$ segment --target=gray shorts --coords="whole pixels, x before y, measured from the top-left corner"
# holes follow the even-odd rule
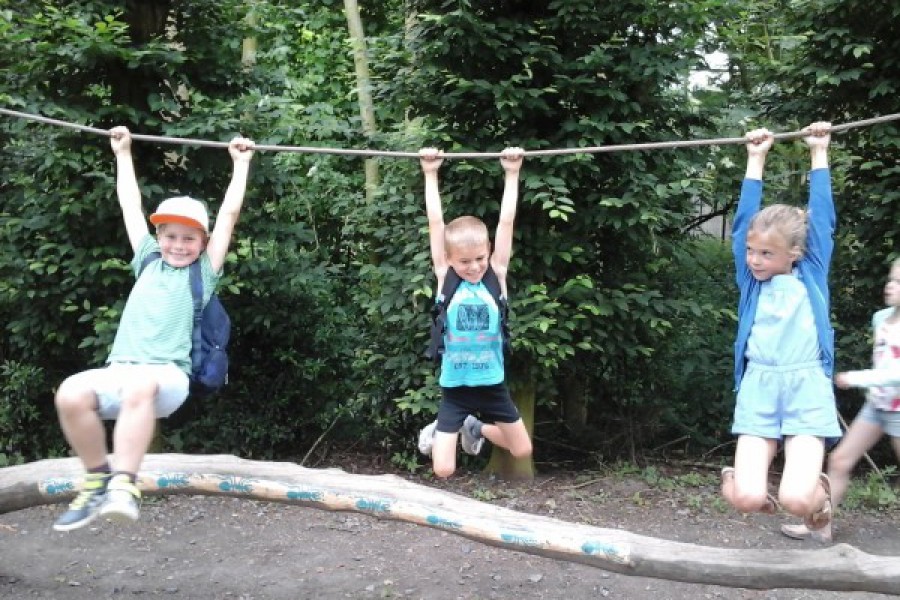
[[[900,411],[887,411],[876,408],[871,403],[867,401],[860,410],[856,418],[875,424],[881,427],[887,435],[896,438],[900,438]]]
[[[106,367],[87,370],[73,375],[66,379],[63,385],[92,390],[97,397],[99,414],[102,419],[113,420],[117,418],[122,404],[122,391],[135,381],[151,379],[158,385],[158,392],[155,403],[156,418],[168,417],[182,405],[188,396],[189,388],[189,380],[186,373],[172,363],[159,364],[112,363]]]

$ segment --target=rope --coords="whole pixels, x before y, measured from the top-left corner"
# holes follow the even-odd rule
[[[540,150],[525,150],[524,156],[554,156],[570,154],[587,154],[714,145],[733,145],[746,143],[746,138],[742,137],[719,138],[628,144]],[[309,146],[292,146],[255,144],[253,150],[313,154],[327,154],[370,157],[420,158],[418,152],[388,151],[361,149],[345,149]],[[0,107],[1,114],[109,137],[111,131],[12,110]],[[159,143],[221,148],[227,148],[229,143],[197,139],[159,136],[132,133],[133,140]],[[867,119],[835,125],[829,130],[834,134],[854,128],[863,127],[892,121],[900,120],[900,112]],[[448,159],[499,158],[502,154],[498,152],[451,152],[441,155]],[[803,131],[793,131],[774,134],[775,140],[786,140],[799,138],[805,135]]]

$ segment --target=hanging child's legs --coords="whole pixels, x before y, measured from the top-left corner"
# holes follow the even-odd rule
[[[102,453],[101,464],[106,462],[105,434],[100,420],[116,420],[113,435],[113,467],[118,471],[137,473],[144,455],[152,439],[156,419],[169,416],[182,405],[188,394],[189,382],[186,374],[173,364],[145,365],[116,363],[104,368],[85,371],[68,378],[61,386],[57,394],[57,404],[63,429],[73,448],[88,468],[93,466],[98,450]]]
[[[806,517],[823,510],[830,510],[830,485],[826,485],[821,477],[825,450],[824,440],[810,435],[797,435],[786,438],[784,447],[785,461],[783,473],[779,489],[779,501],[787,511],[794,515]]]
[[[738,439],[733,470],[723,470],[722,487],[722,495],[736,510],[747,513],[771,510],[768,492],[768,470],[777,450],[777,440],[748,435],[740,435]]]
[[[434,435],[432,448],[431,452],[433,461],[433,470],[436,477],[443,478],[448,478],[455,472],[456,466],[457,441],[459,434],[455,432],[453,433],[436,431]]]
[[[84,526],[100,514],[112,518],[137,519],[140,493],[134,483],[140,465],[152,438],[156,419],[172,414],[186,400],[189,385],[187,375],[172,364],[154,365],[114,364],[105,368],[86,371],[70,377],[61,385],[55,399],[62,428],[73,449],[79,456],[88,472],[83,490],[54,525],[54,529],[65,531]],[[116,419],[113,435],[113,464],[116,474],[111,477],[102,419]]]
[[[55,397],[55,404],[62,431],[71,448],[79,458],[87,471],[99,468],[107,463],[107,450],[105,430],[98,412],[98,398],[92,387],[84,384],[82,374],[68,377],[60,386]]]
[[[517,458],[524,458],[532,455],[532,443],[522,419],[521,418],[512,423],[506,423],[498,422],[494,424],[484,424],[481,429],[482,435],[494,444],[503,448],[509,451],[511,455]]]
[[[838,507],[848,487],[852,472],[861,457],[878,442],[884,432],[880,424],[867,418],[863,409],[851,424],[841,441],[831,452],[828,457],[828,474],[830,481],[832,507]],[[804,524],[783,524],[780,531],[788,537],[799,539],[812,538],[825,543],[832,542],[832,529],[830,525],[814,532]]]

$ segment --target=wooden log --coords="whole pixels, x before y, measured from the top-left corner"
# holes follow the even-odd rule
[[[392,475],[355,475],[336,469],[306,469],[293,463],[252,461],[225,455],[148,454],[137,484],[146,495],[183,494],[219,495],[292,504],[330,511],[354,511],[382,519],[399,520],[447,531],[478,542],[516,551],[584,564],[619,573],[687,582],[757,589],[790,588],[877,592],[900,595],[900,561],[898,557],[871,555],[845,543],[818,550],[779,550],[718,548],[658,539],[618,530],[571,523],[549,517],[518,512],[413,483]],[[65,501],[74,496],[83,474],[77,458],[46,460],[0,469],[0,514],[39,505]]]

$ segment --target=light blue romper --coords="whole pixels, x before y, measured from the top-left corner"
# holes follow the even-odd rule
[[[790,275],[777,275],[760,284],[759,301],[746,349],[747,366],[738,391],[732,434],[745,434],[780,440],[783,436],[810,435],[825,438],[837,438],[841,436],[831,382],[822,366],[816,324],[806,288],[795,272]]]

